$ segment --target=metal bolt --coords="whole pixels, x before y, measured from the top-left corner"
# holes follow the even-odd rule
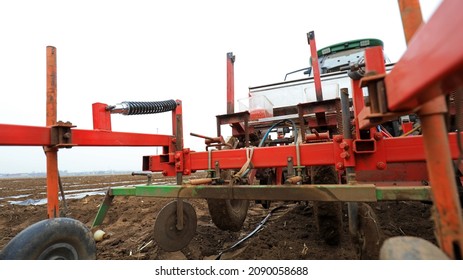
[[[342,152],[340,155],[340,157],[347,160],[348,158],[349,160],[350,154],[347,152]]]
[[[386,164],[383,162],[377,162],[376,167],[378,168],[376,169],[384,170],[386,168]]]
[[[343,142],[339,144],[339,147],[342,149],[347,151],[349,148],[349,144],[347,142]]]
[[[341,135],[337,135],[334,137],[334,141],[340,143],[342,142],[343,138]]]
[[[378,141],[383,139],[383,137],[382,133],[378,132],[377,131],[374,135],[374,139]]]

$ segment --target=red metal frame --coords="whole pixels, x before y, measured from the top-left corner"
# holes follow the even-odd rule
[[[227,54],[227,114],[231,114],[234,113],[234,101],[235,103],[234,94],[234,65],[235,57],[232,52],[228,53]]]
[[[463,2],[459,0],[447,0],[442,2],[440,6],[426,24],[422,26],[418,30],[409,43],[407,50],[391,72],[385,79],[386,87],[388,91],[388,106],[391,111],[411,111],[415,110],[422,104],[440,95],[439,91],[431,90],[426,90],[436,87],[440,87],[446,94],[458,87],[463,85],[463,52],[461,48],[461,42],[463,42],[463,32],[460,32],[460,27],[463,26],[463,18],[460,13],[463,9]]]
[[[47,145],[44,149],[46,156],[47,184],[47,212],[49,218],[54,218],[59,216],[59,204],[58,189],[59,185],[58,164],[58,148]],[[47,63],[46,74],[46,84],[47,88],[46,93],[46,126],[51,127],[56,124],[57,120],[57,75],[56,52],[56,48],[49,45],[46,49],[46,59]]]
[[[446,133],[443,115],[446,111],[443,96],[448,90],[463,86],[463,50],[457,46],[463,42],[463,34],[450,28],[463,26],[463,17],[459,14],[463,9],[463,2],[458,0],[445,0],[427,24],[421,27],[411,40],[407,51],[389,74],[385,75],[384,60],[381,47],[366,48],[365,57],[367,73],[376,75],[366,77],[361,81],[352,81],[356,134],[354,139],[345,139],[340,135],[334,135],[332,141],[307,144],[254,148],[252,163],[253,168],[276,168],[280,170],[288,165],[288,159],[300,158],[300,166],[334,165],[339,170],[354,166],[356,172],[363,173],[364,180],[374,179],[375,175],[367,172],[396,168],[399,163],[412,170],[401,179],[412,181],[426,173],[422,166],[426,161],[438,215],[435,219],[439,242],[443,250],[453,259],[463,251],[463,234],[461,210],[457,197],[454,171],[450,161],[459,157],[456,133]],[[183,147],[182,102],[177,101],[178,106],[172,113],[172,125],[173,135],[164,135],[116,132],[111,131],[111,117],[106,104],[100,103],[93,104],[93,130],[70,129],[72,136],[71,146],[163,146],[162,155],[143,157],[143,169],[179,178],[198,170],[208,170],[217,163],[220,169],[240,169],[247,160],[246,149],[202,152],[191,152]],[[51,140],[56,122],[56,49],[50,46],[47,50],[47,127],[41,127],[0,124],[0,145],[31,145],[44,146],[47,156],[47,182],[48,214],[49,218],[58,216],[58,183],[57,156],[58,146]],[[372,113],[378,118],[391,112],[396,115],[405,111],[415,111],[418,107],[423,129],[423,136],[413,136],[397,138],[386,138],[372,126]],[[373,98],[387,98],[387,113],[382,107],[372,108],[365,106],[361,84],[371,86],[370,82],[383,81],[386,91],[379,90]],[[233,62],[227,54],[227,112],[233,112]],[[319,72],[314,36],[308,36],[312,55],[312,65],[315,77],[320,77]],[[360,139],[360,129],[370,128],[370,139]],[[221,116],[218,126],[235,121],[226,116]],[[315,78],[318,101],[322,100],[321,86]],[[230,114],[236,119],[235,126],[241,126],[243,117],[237,119],[238,114]]]
[[[323,99],[321,83],[320,74],[320,70],[316,44],[314,31],[312,31],[307,34],[308,43],[310,46],[311,56],[312,68],[315,86],[316,95],[317,101],[322,101]]]

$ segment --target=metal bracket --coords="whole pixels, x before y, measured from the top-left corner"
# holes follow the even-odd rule
[[[59,148],[73,148],[71,147],[76,145],[72,143],[72,133],[71,128],[76,127],[69,122],[64,122],[60,121],[51,127],[51,137],[50,142],[52,147]]]

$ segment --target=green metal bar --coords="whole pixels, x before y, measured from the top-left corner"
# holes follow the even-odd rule
[[[122,187],[112,187],[110,191],[111,191],[111,195],[116,196],[142,196],[138,194],[137,193],[137,187],[140,187],[138,186],[126,186]],[[154,188],[154,185],[153,186]]]
[[[138,185],[131,187],[112,187],[112,195],[131,196],[145,196],[169,198],[201,198],[224,199],[266,200],[289,200],[334,201],[376,201],[375,186],[371,184],[359,185],[266,185],[236,185],[232,186],[224,185],[194,185],[185,184],[181,185]]]
[[[357,184],[313,185],[236,185],[232,186],[224,185],[194,185],[184,184],[182,185],[137,185],[129,187],[115,187],[111,188],[111,194],[115,196],[144,196],[166,198],[192,198],[233,199],[262,200],[331,201],[360,202],[372,202],[386,200],[431,200],[430,186],[393,186],[377,187],[372,184]]]
[[[431,192],[431,186],[421,186],[417,187],[405,186],[398,187],[398,186],[391,187],[387,186],[388,187],[376,187],[376,196],[378,200],[393,200],[402,201],[406,200],[427,201],[432,201]]]
[[[105,197],[105,198],[99,209],[92,225],[92,228],[97,226],[101,225],[108,211],[113,199],[114,199],[114,195],[111,194],[111,189],[109,189],[106,194]]]

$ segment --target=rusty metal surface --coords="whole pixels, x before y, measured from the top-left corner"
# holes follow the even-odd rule
[[[181,185],[142,185],[127,187],[115,187],[111,188],[111,194],[116,196],[123,195],[129,195],[172,198],[191,198],[232,199],[259,200],[270,200],[274,201],[283,200],[308,201],[333,201],[356,202],[370,202],[390,200],[410,200],[427,201],[431,200],[431,187],[427,186],[388,186],[376,187],[372,184],[318,185],[238,185],[200,185],[185,184]]]
[[[46,49],[46,123],[47,127],[51,127],[56,124],[57,118],[57,61],[56,48],[52,46],[48,46]],[[46,156],[47,186],[47,208],[48,218],[54,218],[59,217],[59,207],[58,188],[59,184],[58,163],[58,147],[46,146],[44,148]]]
[[[227,54],[227,114],[231,114],[234,113],[234,105],[235,101],[234,94],[234,70],[235,54],[234,56],[232,52],[228,53]]]
[[[129,195],[176,198],[201,198],[224,199],[266,200],[325,201],[376,201],[375,187],[371,184],[355,185],[231,185],[198,185],[184,184],[182,185],[151,185],[153,186],[142,185],[130,187],[115,187],[111,189],[111,194],[116,196],[121,195]]]
[[[438,215],[434,218],[437,234],[437,238],[442,249],[451,258],[462,257],[463,245],[463,220],[455,178],[455,172],[451,157],[445,120],[444,113],[436,113],[440,107],[445,107],[445,100],[443,94],[431,102],[426,103],[421,109],[419,113],[421,121],[427,166],[431,183],[433,195],[433,199]]]

